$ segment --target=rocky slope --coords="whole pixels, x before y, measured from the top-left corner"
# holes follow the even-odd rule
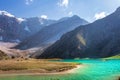
[[[0,60],[4,59],[8,59],[9,58],[7,54],[6,54],[2,51],[0,49]]]
[[[75,16],[64,18],[63,18],[59,20],[54,24],[47,26],[41,29],[39,32],[25,40],[15,47],[15,48],[20,49],[27,49],[35,47],[39,47],[42,46],[42,47],[47,45],[47,46],[53,43],[57,40],[64,34],[69,31],[73,30],[74,29],[78,26],[88,24],[88,22],[75,15]]]
[[[115,12],[108,16],[102,19],[96,21],[92,23],[87,25],[81,26],[70,32],[69,32],[62,36],[60,40],[59,40],[54,44],[48,48],[42,53],[38,51],[37,53],[42,54],[37,58],[98,58],[111,56],[116,55],[120,53],[120,8],[118,8]]]

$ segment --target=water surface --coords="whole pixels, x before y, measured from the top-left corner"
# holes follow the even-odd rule
[[[74,73],[68,74],[53,75],[41,76],[35,75],[37,76],[33,75],[35,76],[2,76],[1,75],[0,80],[116,80],[116,75],[117,77],[120,73],[120,60],[109,60],[105,61],[101,60],[63,60],[59,62],[68,62],[79,63],[83,63],[81,64],[85,66],[81,68],[75,70]]]

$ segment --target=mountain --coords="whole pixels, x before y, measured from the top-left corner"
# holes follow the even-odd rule
[[[20,42],[25,39],[25,38],[30,36],[36,33],[45,26],[47,26],[56,22],[55,20],[51,20],[42,18],[41,17],[25,18],[18,18],[11,14],[5,11],[0,11],[0,41],[9,42]]]
[[[61,36],[67,32],[72,30],[76,28],[78,26],[88,24],[88,22],[75,15],[74,16],[65,18],[63,18],[59,20],[54,24],[52,24],[41,29],[39,32],[32,36],[28,38],[15,47],[15,48],[20,49],[24,49],[22,50],[32,48],[36,47],[45,46],[47,45],[48,47],[48,43],[50,45],[60,38]]]
[[[23,26],[26,26],[23,28],[29,32],[37,33],[35,32],[37,32],[44,27],[57,22],[55,21],[57,20],[52,20],[46,19],[39,17],[34,17],[30,18],[25,18],[27,19],[23,22],[22,23]]]
[[[72,31],[67,33],[62,36],[60,40],[59,40],[49,47],[42,53],[38,51],[37,53],[42,54],[37,57],[40,58],[64,58],[62,59],[69,58],[100,58],[112,56],[120,54],[120,6],[115,12],[108,16],[102,19],[96,21],[90,24],[81,26]]]

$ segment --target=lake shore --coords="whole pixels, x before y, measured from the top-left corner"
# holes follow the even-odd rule
[[[6,60],[4,61],[0,61],[0,76],[7,76],[22,75],[50,75],[57,74],[55,75],[60,74],[64,74],[73,73],[75,69],[77,69],[82,67],[84,66],[80,64],[70,63],[56,62],[52,62],[44,60],[25,60],[21,61],[11,60]]]
[[[31,70],[17,71],[5,71],[7,72],[2,71],[2,73],[0,70],[0,76],[25,76],[29,75],[27,76],[34,75],[41,75],[39,76],[47,75],[56,75],[65,74],[69,74],[74,73],[75,70],[83,67],[83,65],[77,65],[75,68],[64,71],[60,72],[42,72],[44,73],[38,71],[42,71],[40,70]]]

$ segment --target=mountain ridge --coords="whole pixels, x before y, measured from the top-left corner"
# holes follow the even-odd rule
[[[120,8],[118,8],[115,12],[102,19],[100,19],[94,22],[87,25],[81,26],[70,32],[69,32],[62,36],[60,40],[59,40],[55,43],[49,47],[42,53],[38,51],[39,52],[35,52],[41,55],[36,58],[64,58],[62,59],[71,58],[100,58],[112,56],[116,55],[120,53],[120,45],[119,47],[120,41],[119,35],[120,33],[120,22],[119,24],[120,18],[119,14],[120,12]]]
[[[36,33],[45,26],[52,24],[56,22],[56,20],[44,19],[40,17],[24,18],[19,18],[15,16],[10,13],[9,13],[6,11],[0,11],[0,41],[7,42],[15,42],[19,43],[20,42],[26,38]]]
[[[49,26],[47,26],[42,29],[37,33],[31,37],[30,37],[26,40],[21,43],[17,46],[14,48],[22,49],[26,49],[30,48],[35,47],[38,45],[39,46],[40,45],[44,45],[44,43],[47,44],[52,43],[59,39],[60,37],[61,36],[67,32],[71,30],[72,30],[78,26],[83,24],[83,25],[88,23],[88,22],[84,20],[77,16],[72,16],[74,17],[69,17],[69,18],[62,21],[61,22],[61,18],[59,22],[58,20],[58,23],[53,24]],[[27,48],[24,47],[28,46],[27,47]]]

